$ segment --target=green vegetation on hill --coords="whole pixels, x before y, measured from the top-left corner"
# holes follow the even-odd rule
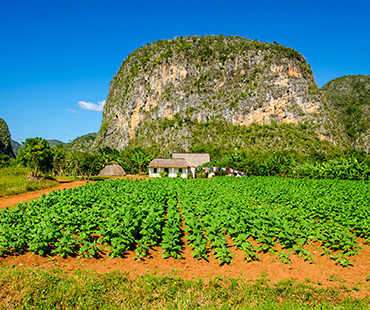
[[[323,106],[328,118],[329,132],[334,139],[343,145],[365,150],[370,151],[370,76],[362,75],[350,75],[340,77],[329,82],[321,89],[322,95]]]
[[[158,157],[171,157],[172,152],[208,152],[211,156],[211,163],[204,165],[208,166],[233,168],[244,172],[248,175],[277,176],[287,176],[295,178],[317,178],[365,180],[370,179],[370,157],[366,152],[338,146],[326,139],[319,139],[319,124],[312,122],[302,122],[295,124],[278,124],[274,122],[269,125],[253,124],[249,126],[243,126],[228,124],[218,121],[199,123],[188,118],[184,119],[178,115],[171,119],[158,119],[146,124],[139,129],[136,135],[130,142],[128,148],[144,148],[148,153]],[[160,132],[167,132],[166,139],[161,136]],[[188,144],[193,145],[189,149],[185,148]]]
[[[304,78],[310,80],[311,90],[317,92],[318,89],[312,76],[312,69],[306,61],[302,54],[291,48],[278,44],[261,42],[257,40],[251,40],[236,36],[208,36],[203,36],[181,37],[171,40],[160,40],[137,49],[128,55],[128,56],[123,62],[119,71],[112,81],[112,88],[115,88],[122,84],[127,93],[130,89],[131,81],[138,75],[141,70],[150,75],[157,66],[167,61],[176,62],[180,64],[185,60],[192,62],[201,70],[201,67],[207,67],[208,63],[212,65],[207,71],[200,75],[190,88],[185,90],[188,94],[201,92],[208,88],[214,79],[224,79],[218,75],[223,73],[223,67],[227,67],[228,61],[234,61],[237,57],[242,57],[249,51],[264,52],[264,57],[262,63],[256,64],[255,69],[250,76],[244,76],[242,82],[248,86],[248,82],[252,88],[258,74],[260,74],[274,62],[278,62],[285,57],[296,61]],[[234,96],[233,92],[238,92],[237,83],[229,79],[228,83],[233,87],[229,94],[224,94],[227,96]],[[231,71],[228,77],[233,76],[235,72]]]
[[[58,144],[65,145],[65,143],[59,140],[53,139],[49,139],[51,140],[47,140],[50,146],[54,147],[55,146],[60,145]]]
[[[75,139],[71,142],[65,145],[66,148],[71,151],[89,151],[91,147],[94,142],[97,135],[97,133],[90,133],[79,137]]]
[[[210,152],[212,160],[219,160],[226,156],[236,153],[279,153],[283,152],[297,154],[303,159],[313,154],[322,158],[334,153],[342,153],[341,149],[327,140],[320,140],[318,134],[318,126],[313,123],[283,124],[278,124],[272,121],[271,125],[261,125],[255,123],[249,126],[244,126],[228,124],[219,121],[203,122],[203,123],[179,116],[176,116],[172,119],[158,119],[146,124],[139,128],[135,137],[129,142],[129,147],[144,147],[157,156],[169,156],[174,152],[188,151],[193,152]],[[168,139],[160,139],[160,132],[167,131]],[[188,144],[192,145],[190,149],[184,148]]]
[[[6,155],[4,156],[14,157],[14,154],[12,150],[11,142],[11,138],[10,134],[9,129],[6,122],[1,118],[0,119],[0,155]]]

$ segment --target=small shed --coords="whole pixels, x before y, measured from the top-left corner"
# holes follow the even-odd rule
[[[119,165],[114,163],[112,164],[108,164],[99,174],[99,176],[125,176],[126,174],[125,170]]]

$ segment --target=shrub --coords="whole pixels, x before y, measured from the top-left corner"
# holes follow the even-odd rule
[[[196,177],[199,178],[203,179],[208,177],[208,175],[202,168],[200,171],[199,169],[196,173]]]
[[[0,154],[0,168],[7,167],[8,167],[10,163],[10,159],[12,159],[7,155]]]
[[[164,171],[160,171],[159,174],[161,178],[167,178],[169,176],[168,172]]]

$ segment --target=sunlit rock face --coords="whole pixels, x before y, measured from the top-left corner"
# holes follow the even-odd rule
[[[137,49],[128,56],[111,82],[106,104],[104,110],[102,125],[94,145],[95,147],[106,146],[121,149],[129,144],[131,139],[148,139],[148,143],[153,140],[148,134],[158,139],[169,139],[167,130],[150,129],[150,124],[165,119],[195,120],[199,122],[220,121],[228,123],[248,126],[254,122],[269,124],[273,121],[280,123],[296,123],[313,117],[320,109],[320,96],[309,65],[301,54],[294,50],[277,44],[263,43],[238,37],[212,36],[200,37],[196,36],[155,42]],[[189,147],[186,137],[190,135],[189,128],[184,126],[175,136],[169,138],[181,141],[181,149],[185,150]]]

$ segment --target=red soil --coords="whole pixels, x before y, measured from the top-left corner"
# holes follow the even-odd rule
[[[247,262],[243,253],[233,246],[229,247],[235,256],[230,265],[219,265],[211,252],[208,261],[195,259],[191,256],[192,251],[185,241],[182,254],[183,259],[164,259],[160,256],[163,252],[160,247],[153,248],[148,257],[141,261],[135,260],[135,252],[128,252],[126,258],[117,258],[111,259],[106,252],[99,258],[82,258],[78,259],[70,257],[65,258],[57,257],[42,257],[29,252],[21,255],[12,255],[0,257],[0,264],[9,265],[13,264],[21,266],[33,267],[42,266],[46,268],[60,268],[67,271],[91,269],[101,273],[117,270],[121,272],[126,272],[135,277],[145,273],[151,273],[159,275],[171,275],[178,276],[184,279],[201,278],[206,282],[216,276],[256,280],[264,274],[271,284],[286,279],[291,279],[301,282],[305,282],[318,287],[327,287],[342,288],[346,291],[345,286],[351,290],[351,296],[359,298],[370,297],[370,282],[365,280],[370,274],[370,245],[363,245],[361,253],[348,258],[355,266],[345,268],[338,264],[327,256],[319,256],[322,251],[319,245],[311,245],[306,247],[312,254],[315,263],[307,262],[293,254],[289,256],[293,264],[283,264],[276,255],[269,253],[259,253],[259,261]],[[18,202],[25,201],[25,197],[37,198],[42,193],[47,193],[51,189],[34,193],[29,193],[7,198],[13,205]],[[83,182],[62,183],[57,189],[67,188],[85,184]],[[4,207],[6,198],[0,200],[0,206]],[[21,196],[22,201],[16,199]]]

